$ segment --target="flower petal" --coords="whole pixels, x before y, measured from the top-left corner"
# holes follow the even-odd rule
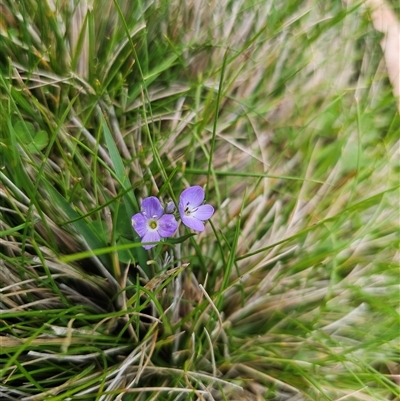
[[[198,207],[197,210],[192,212],[193,217],[194,217],[202,221],[207,220],[214,214],[214,209],[211,205],[207,204],[206,204]]]
[[[165,213],[174,213],[175,209],[175,204],[171,201],[169,202],[168,202],[165,208]]]
[[[205,229],[203,222],[199,220],[192,216],[187,216],[183,214],[181,217],[183,224],[184,224],[188,227],[197,231],[204,231],[204,227]]]
[[[179,213],[181,217],[184,216],[185,206],[185,205],[182,201],[182,199],[180,199],[178,206]]]
[[[142,241],[142,243],[151,242],[159,242],[161,238],[157,231],[149,231],[143,236]],[[147,250],[157,245],[155,244],[150,244],[148,245],[143,245],[143,247]]]
[[[153,196],[143,199],[142,204],[142,213],[148,218],[155,217],[160,218],[164,213],[163,209],[158,198],[157,198]]]
[[[176,231],[178,227],[178,224],[173,214],[164,214],[158,221],[158,232],[161,237],[164,238],[172,236]]]
[[[143,237],[146,233],[148,229],[147,228],[147,219],[141,214],[143,213],[138,213],[131,217],[132,225],[134,229],[140,237]]]
[[[202,187],[198,186],[193,186],[186,189],[181,193],[180,198],[180,202],[181,204],[181,201],[185,208],[188,203],[191,206],[196,207],[202,204],[203,200],[204,202],[205,193]]]

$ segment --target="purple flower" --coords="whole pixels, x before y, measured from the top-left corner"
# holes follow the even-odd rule
[[[161,238],[165,238],[173,235],[177,229],[178,225],[177,222],[172,214],[165,214],[159,200],[155,196],[145,198],[142,202],[141,211],[132,217],[132,225],[134,229],[141,238],[143,243],[150,242],[159,242]],[[142,246],[146,249],[150,249],[157,244],[151,244]]]
[[[197,231],[204,231],[204,226],[203,221],[208,220],[214,214],[214,209],[211,205],[207,204],[202,204],[204,200],[205,196],[203,188],[199,186],[194,186],[186,189],[181,193],[179,203],[179,212],[183,223],[188,227],[193,229]]]

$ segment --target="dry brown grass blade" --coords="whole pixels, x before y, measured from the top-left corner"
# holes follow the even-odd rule
[[[78,58],[77,62],[76,71],[79,76],[84,79],[88,77],[89,69],[89,40],[87,27],[85,25],[85,19],[87,14],[91,7],[91,5],[87,4],[92,2],[90,1],[84,0],[80,0],[75,9],[72,18],[70,30],[71,52],[71,57],[73,57],[78,48],[78,44],[80,36],[83,35],[81,52]]]
[[[62,346],[65,342],[67,338],[34,338],[36,339],[24,338],[25,339],[6,336],[0,336],[0,349],[2,352],[9,348],[13,347],[17,347],[26,342],[29,341],[30,345],[35,346],[44,345],[48,346],[49,345],[58,345]],[[74,337],[68,340],[71,343],[80,343],[84,344],[86,341],[85,339],[79,339],[78,337]]]
[[[385,0],[368,0],[366,3],[372,12],[371,13],[372,22],[376,30],[384,34],[381,44],[382,50],[384,54],[388,76],[393,88],[393,93],[397,100],[398,109],[400,112],[400,23],[392,9]]]

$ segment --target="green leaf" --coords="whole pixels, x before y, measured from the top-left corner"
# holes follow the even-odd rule
[[[101,220],[95,220],[87,224],[91,229],[91,230],[96,233],[97,237],[100,239],[103,244],[107,244],[109,241],[109,234],[107,231],[106,223]]]
[[[49,137],[46,131],[41,130],[34,135],[33,139],[33,143],[31,143],[28,147],[29,150],[33,152],[36,150],[36,151],[40,151],[44,149],[47,145],[49,142]]]
[[[135,256],[133,254],[131,249],[122,249],[117,251],[118,253],[118,257],[119,261],[127,264],[133,260],[135,260]],[[120,237],[117,241],[117,245],[123,245],[132,244],[133,241],[125,238],[124,237]]]
[[[29,152],[33,153],[37,153],[46,147],[49,142],[49,137],[46,131],[42,130],[36,132],[33,124],[29,122],[19,121],[14,125],[14,130],[19,141],[22,145],[26,147]]]
[[[111,133],[103,116],[101,116],[101,123],[103,132],[105,139],[117,178],[123,190],[127,189],[131,186],[124,164]],[[123,197],[123,206],[119,210],[119,214],[123,217],[130,223],[130,219],[139,209],[138,203],[132,191],[128,191]],[[143,248],[134,249],[135,260],[141,265],[142,269],[146,269],[147,255]],[[133,228],[129,228],[133,235],[134,233]],[[137,240],[140,238],[135,235],[135,239]],[[127,234],[125,231],[123,234]]]
[[[127,237],[131,237],[133,238],[134,233],[132,228],[131,219],[132,215],[128,215],[127,209],[124,207],[120,207],[119,206],[117,214],[116,212],[116,219],[115,230],[117,234],[117,235],[121,235]]]
[[[187,239],[196,235],[195,233],[189,233],[191,234],[186,234],[177,238],[167,238],[169,239],[165,242],[171,244],[176,244],[184,242]]]
[[[33,137],[35,134],[35,129],[32,123],[23,121],[18,121],[14,126],[14,130],[18,139],[21,143],[25,145],[29,145],[32,141]]]

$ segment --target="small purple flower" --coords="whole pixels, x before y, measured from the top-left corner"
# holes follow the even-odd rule
[[[172,236],[178,228],[178,224],[175,218],[172,214],[165,214],[159,200],[156,197],[152,196],[144,199],[142,202],[141,212],[135,214],[132,218],[132,225],[137,234],[142,238],[142,242],[159,242],[163,238]],[[157,244],[151,244],[142,246],[146,249],[150,249]]]
[[[205,196],[203,188],[199,186],[194,186],[186,189],[182,192],[180,196],[179,207],[179,212],[183,223],[188,227],[193,229],[197,231],[204,231],[204,226],[203,221],[208,220],[213,215],[214,209],[211,205],[207,204],[202,204],[204,200]]]

